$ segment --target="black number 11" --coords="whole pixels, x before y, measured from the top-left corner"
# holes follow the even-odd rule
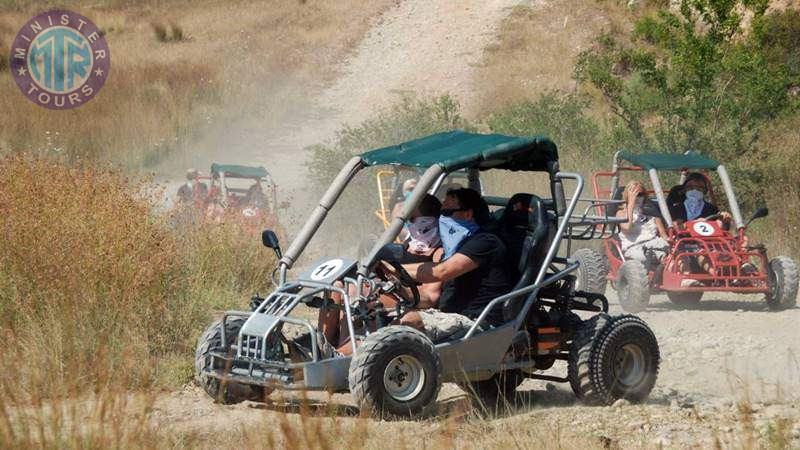
[[[335,265],[330,265],[324,264],[317,269],[314,276],[323,278],[328,276],[332,270],[333,271],[335,269]],[[323,273],[324,270],[324,275]]]

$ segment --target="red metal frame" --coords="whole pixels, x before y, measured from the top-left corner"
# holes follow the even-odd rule
[[[738,229],[735,234],[723,229],[717,221],[705,222],[713,228],[710,236],[703,236],[693,231],[694,223],[700,221],[691,221],[686,223],[682,229],[678,229],[675,224],[667,229],[671,252],[662,261],[663,270],[659,281],[651,287],[655,290],[674,292],[695,292],[718,291],[744,293],[764,293],[769,292],[767,269],[769,265],[765,249],[753,250],[745,248],[745,228]],[[617,236],[612,236],[604,239],[604,247],[610,268],[607,278],[612,281],[616,281],[619,268],[625,260]],[[641,168],[636,166],[619,167],[617,172],[605,171],[597,172],[592,175],[592,183],[596,199],[611,199],[611,190],[600,187],[600,179],[613,177],[623,171],[645,171]],[[681,263],[689,264],[700,256],[707,262],[710,273],[681,273]],[[755,265],[756,271],[744,274],[741,269],[743,264],[748,262]],[[681,286],[684,279],[697,280],[705,284],[701,286]],[[716,199],[711,181],[704,172],[712,199]],[[648,274],[652,284],[656,274],[652,269]],[[647,190],[647,195],[653,195],[655,190]]]

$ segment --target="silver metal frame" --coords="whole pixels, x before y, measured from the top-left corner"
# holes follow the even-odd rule
[[[230,371],[207,370],[209,376],[241,383],[275,387],[283,389],[347,390],[347,372],[351,357],[320,359],[320,346],[315,328],[307,321],[286,317],[296,306],[321,294],[323,298],[329,298],[332,293],[341,294],[354,356],[357,352],[351,304],[373,294],[378,286],[368,278],[368,269],[374,261],[379,250],[397,236],[410,215],[433,185],[440,183],[446,173],[439,165],[430,166],[423,174],[399,214],[380,237],[365,260],[358,267],[356,279],[345,278],[342,287],[321,283],[302,281],[286,283],[286,274],[305,248],[346,186],[365,164],[357,156],[348,162],[330,186],[292,244],[279,261],[281,285],[253,313],[229,312],[223,318],[233,315],[250,315],[237,336],[235,356],[211,354],[225,362]],[[501,362],[503,352],[486,352],[479,349],[507,348],[524,323],[525,317],[536,301],[539,290],[566,277],[578,267],[578,263],[570,260],[560,260],[566,265],[563,270],[555,270],[554,262],[567,228],[578,223],[603,219],[599,216],[570,222],[584,187],[583,177],[578,173],[559,172],[557,162],[550,166],[551,189],[556,211],[563,210],[564,214],[556,214],[557,230],[536,276],[531,284],[494,299],[487,305],[463,338],[437,345],[443,364],[443,379],[449,381],[468,373],[471,379],[486,379]],[[265,360],[268,338],[271,332],[284,323],[304,327],[312,333],[312,361],[301,363],[278,362]],[[511,298],[524,303],[517,317],[506,324],[484,331],[480,327],[492,309]],[[565,178],[574,180],[578,183],[567,205],[563,205],[564,195],[562,182]],[[294,370],[303,370],[303,381],[296,383],[290,373]],[[355,286],[356,296],[351,299],[350,288]],[[470,178],[477,178],[477,171],[470,173]],[[550,269],[556,271],[547,276]],[[362,287],[367,284],[367,293]]]

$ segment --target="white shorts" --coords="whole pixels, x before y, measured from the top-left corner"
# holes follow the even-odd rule
[[[457,313],[447,313],[434,309],[418,310],[420,316],[425,330],[425,334],[435,343],[439,343],[455,337],[462,337],[475,323],[472,319]]]
[[[645,253],[646,249],[651,249],[660,262],[666,255],[670,246],[667,241],[660,237],[658,237],[640,244],[634,245],[630,247],[623,252],[624,256],[628,259],[638,260],[644,262],[647,260]]]

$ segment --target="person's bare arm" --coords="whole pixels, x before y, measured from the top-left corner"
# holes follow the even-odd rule
[[[628,221],[620,224],[619,225],[620,230],[625,233],[627,233],[630,231],[632,219],[628,213],[629,209],[626,204],[621,209],[617,211],[616,218],[624,218]]]
[[[438,263],[428,262],[408,265],[403,267],[418,281],[422,283],[439,283],[450,280],[478,268],[480,265],[462,253],[457,253],[446,260]]]
[[[667,239],[668,237],[667,231],[665,226],[664,223],[661,218],[654,218],[658,231],[659,236],[663,238],[663,239]]]
[[[391,219],[393,219],[400,216],[404,202],[403,201],[399,201],[397,202],[396,202],[392,209],[391,214]]]

